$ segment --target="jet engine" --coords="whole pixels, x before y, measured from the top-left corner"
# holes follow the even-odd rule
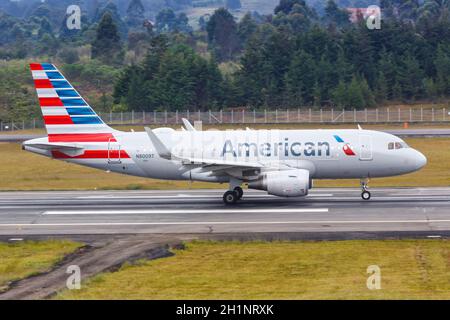
[[[306,196],[312,184],[310,182],[309,171],[302,169],[294,169],[296,170],[274,171],[264,173],[261,178],[255,181],[249,182],[248,187],[251,189],[265,190],[269,194],[282,197],[293,197]]]

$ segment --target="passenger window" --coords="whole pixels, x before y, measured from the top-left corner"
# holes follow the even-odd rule
[[[389,150],[393,150],[394,148],[394,143],[392,142],[388,144],[388,148]]]

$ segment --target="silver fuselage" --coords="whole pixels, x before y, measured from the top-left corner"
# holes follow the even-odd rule
[[[146,132],[114,132],[115,142],[93,142],[76,144],[86,150],[108,150],[108,154],[120,149],[119,154],[127,155],[114,158],[108,157],[93,159],[76,156],[61,158],[65,161],[99,169],[137,176],[173,180],[187,180],[217,182],[228,182],[231,176],[246,182],[255,179],[259,173],[271,170],[308,169],[311,179],[338,179],[384,177],[400,175],[416,171],[426,164],[426,157],[415,149],[408,147],[400,138],[383,132],[367,130],[238,130],[177,131],[166,127],[153,130],[159,139],[169,148],[174,157],[170,159],[161,158]],[[49,143],[47,138],[28,140],[24,144],[24,149],[50,157],[54,156],[50,151],[34,148],[32,144]],[[202,161],[209,162],[216,160],[226,161],[227,167],[221,169],[221,174],[216,174],[214,166],[209,169]],[[262,167],[256,174],[241,169],[244,163],[252,164],[259,163]],[[403,146],[389,149],[391,143]],[[188,162],[179,159],[196,159]],[[239,165],[233,167],[233,162]]]

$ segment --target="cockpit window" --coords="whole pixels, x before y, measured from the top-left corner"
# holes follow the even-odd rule
[[[388,148],[389,150],[393,150],[396,149],[396,150],[405,148],[409,148],[409,147],[406,143],[402,141],[403,142],[391,142],[388,144]]]

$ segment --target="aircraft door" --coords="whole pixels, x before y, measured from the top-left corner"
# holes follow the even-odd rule
[[[110,138],[108,142],[108,164],[120,164],[121,162],[121,148],[120,144],[116,142],[114,138]]]
[[[372,137],[368,135],[359,135],[359,143],[360,149],[359,156],[359,160],[364,161],[369,161],[373,160],[372,145]]]

